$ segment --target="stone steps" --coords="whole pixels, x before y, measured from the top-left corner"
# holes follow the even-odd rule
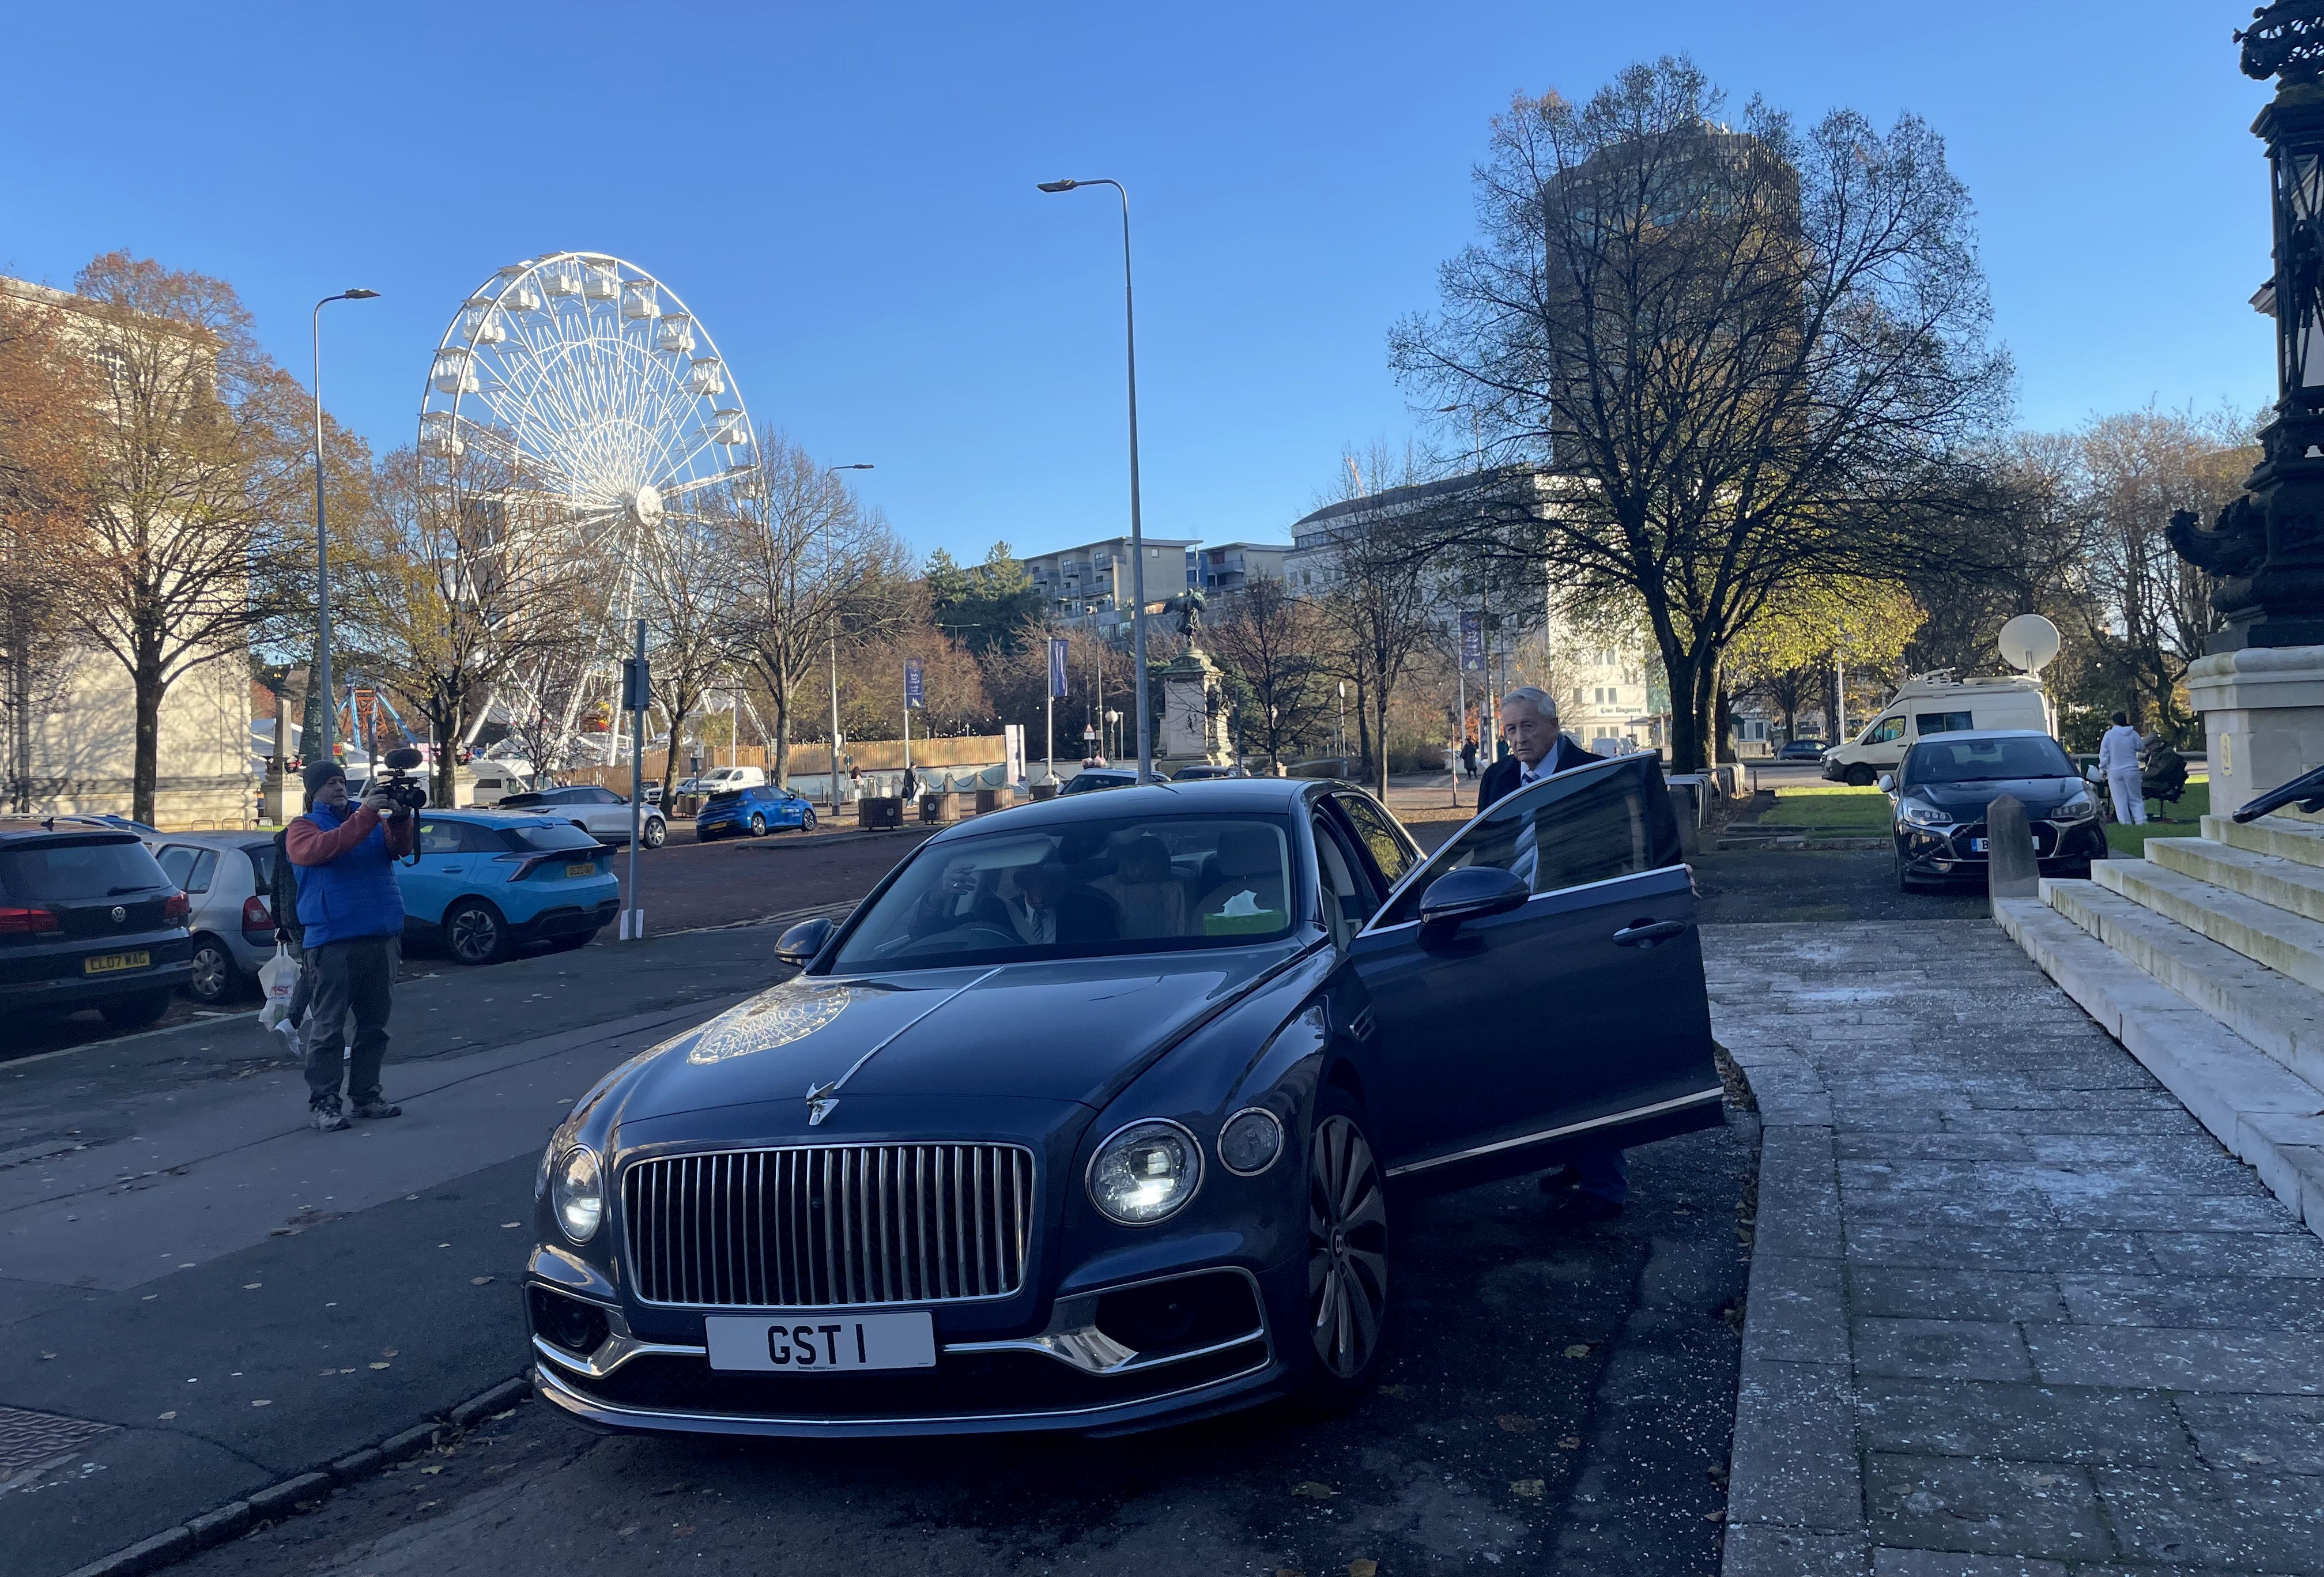
[[[2324,923],[2324,868],[2204,837],[2162,837],[2149,841],[2146,858],[2159,866],[2257,900],[2290,913]]]
[[[2105,929],[2110,918],[2129,933],[2132,923],[2096,893],[2126,896],[2109,885],[2045,881],[2043,899],[1995,899],[1995,919],[2055,981],[2181,1101],[2227,1149],[2247,1163],[2310,1229],[2324,1236],[2324,1093],[2067,915],[2077,903]],[[2100,862],[2097,871],[2147,862]],[[2155,890],[2147,883],[2133,882],[2133,890]]]
[[[2324,1089],[2324,996],[2179,923],[2089,881],[2043,880],[2040,895],[2053,909],[2311,1085]]]
[[[2248,824],[2237,824],[2229,816],[2206,815],[2200,823],[2203,837],[2258,853],[2273,855],[2310,866],[2324,867],[2324,825],[2293,820],[2281,816],[2268,816]]]
[[[2262,899],[2227,889],[2149,860],[2107,860],[2092,863],[2091,879],[2096,885],[2133,901],[2312,989],[2324,991],[2324,922],[2280,908]]]

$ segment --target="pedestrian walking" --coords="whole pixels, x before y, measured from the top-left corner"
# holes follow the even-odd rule
[[[900,798],[908,803],[915,799],[918,791],[918,779],[914,770],[908,765],[904,770],[901,780]]]
[[[1465,776],[1473,779],[1477,775],[1478,747],[1474,738],[1464,735],[1460,752],[1460,757]]]
[[[2098,766],[2109,789],[2117,823],[2142,825],[2146,820],[2140,755],[2142,742],[2137,731],[2130,725],[2125,711],[2112,713],[2112,724],[2100,738]]]
[[[392,864],[412,850],[416,825],[412,814],[384,792],[373,792],[359,805],[350,805],[345,772],[327,761],[304,773],[310,810],[284,829],[284,849],[298,878],[296,907],[311,980],[305,1048],[310,1120],[320,1131],[345,1131],[351,1115],[369,1120],[401,1116],[401,1107],[384,1102],[380,1081],[405,912]],[[348,1106],[343,1107],[339,1088],[345,1076]],[[352,1041],[342,1039],[349,1018],[353,1019]]]

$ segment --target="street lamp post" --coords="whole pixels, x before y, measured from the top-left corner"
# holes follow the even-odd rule
[[[378,292],[358,287],[318,300],[312,313],[312,335],[318,627],[318,650],[315,688],[323,699],[319,714],[320,753],[303,752],[309,761],[331,761],[335,753],[335,708],[332,689],[330,590],[325,515],[325,480],[319,348],[319,317],[321,307],[334,300],[359,300],[377,298]]]
[[[1130,500],[1133,613],[1134,710],[1138,744],[1139,779],[1142,784],[1151,774],[1151,740],[1148,712],[1144,571],[1145,551],[1142,535],[1135,364],[1134,308],[1132,289],[1130,220],[1126,189],[1117,180],[1103,178],[1085,180],[1065,180],[1038,183],[1038,189],[1046,193],[1062,193],[1084,186],[1111,186],[1120,198],[1123,235]]]
[[[828,641],[831,759],[830,801],[834,816],[837,817],[841,810],[839,708],[836,682],[835,625]],[[876,468],[871,462],[828,467],[826,476],[844,471],[867,471]],[[825,528],[826,579],[830,570],[829,530]]]

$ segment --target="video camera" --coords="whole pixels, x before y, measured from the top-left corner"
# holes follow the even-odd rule
[[[366,793],[383,793],[405,810],[414,812],[425,807],[428,802],[428,792],[424,784],[414,779],[411,773],[421,765],[422,759],[420,751],[405,747],[391,751],[381,760],[383,770],[374,777],[366,789]]]

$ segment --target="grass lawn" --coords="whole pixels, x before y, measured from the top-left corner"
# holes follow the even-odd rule
[[[2198,779],[2188,781],[2182,798],[2173,805],[2164,806],[2155,800],[2147,802],[2150,817],[2160,809],[2173,817],[2169,825],[2148,824],[2131,825],[2109,823],[2105,829],[2113,853],[2133,857],[2142,856],[2145,841],[2152,836],[2200,836],[2200,817],[2209,812],[2208,780]],[[2103,792],[2094,787],[2093,793]]]
[[[1776,788],[1776,804],[1759,819],[1764,825],[1802,828],[1812,836],[1878,836],[1889,832],[1892,819],[1889,798],[1875,787],[1855,788],[1834,786]]]

